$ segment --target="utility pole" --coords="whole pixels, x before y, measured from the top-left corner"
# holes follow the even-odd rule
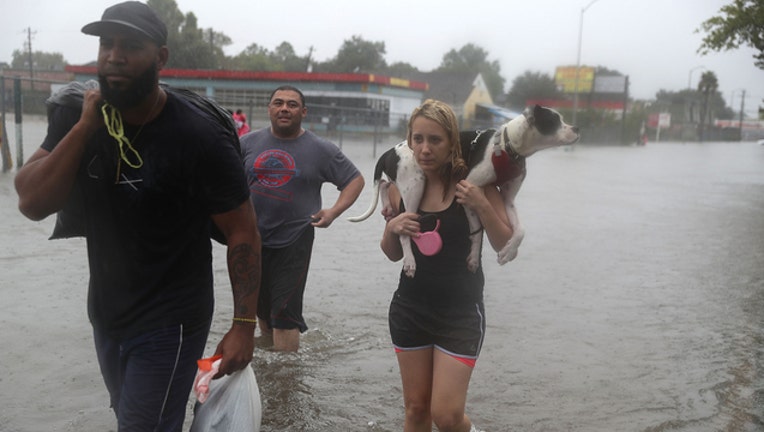
[[[586,6],[582,8],[580,12],[579,29],[578,40],[577,59],[575,75],[575,84],[573,106],[573,117],[572,124],[577,125],[578,106],[579,98],[579,82],[580,78],[581,56],[581,49],[583,29],[583,20],[585,11],[594,4],[597,0],[591,0]]]
[[[743,135],[742,133],[743,127],[744,108],[745,94],[746,92],[744,88],[742,91],[741,104],[739,122],[739,131],[740,141],[744,140],[743,139]]]
[[[312,73],[312,64],[311,66],[312,58],[312,54],[314,50],[314,48],[312,45],[309,47],[309,51],[306,60],[306,72],[310,73],[311,71]]]
[[[624,144],[627,142],[626,137],[626,120],[628,100],[629,90],[629,75],[625,76],[623,94],[623,106],[622,110],[621,131],[621,143]]]
[[[27,47],[28,59],[30,75],[30,88],[33,92],[34,88],[34,66],[32,44],[32,34],[31,27],[27,27],[27,44],[26,42]]]

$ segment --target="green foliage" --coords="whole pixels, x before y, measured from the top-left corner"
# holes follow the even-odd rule
[[[66,63],[62,54],[60,53],[49,53],[38,51],[32,52],[32,61],[35,70],[44,71],[63,71]],[[11,68],[18,69],[29,69],[29,53],[18,50],[14,50],[12,57]]]
[[[526,71],[524,74],[514,79],[510,90],[507,95],[507,100],[509,107],[518,110],[525,108],[527,100],[552,99],[558,99],[564,96],[558,89],[555,83],[554,78],[549,75],[540,72]]]
[[[231,39],[223,33],[216,32],[212,29],[199,29],[197,17],[191,12],[184,15],[179,9],[175,0],[148,0],[147,4],[154,9],[167,26],[168,34],[168,40],[167,44],[170,52],[170,56],[167,67],[172,68],[205,69],[216,69],[226,62],[223,47],[231,44]]]
[[[383,70],[387,67],[384,57],[386,53],[385,42],[372,42],[364,40],[361,36],[355,35],[349,40],[345,40],[336,57],[324,63],[320,63],[316,65],[317,71],[324,72],[349,73],[373,73],[374,71]]]
[[[271,54],[267,49],[256,44],[251,44],[246,49],[236,56],[229,59],[226,68],[234,70],[267,71],[274,71],[279,70],[276,65],[274,65],[271,59]]]
[[[420,72],[418,68],[408,63],[404,62],[397,62],[390,64],[387,68],[386,73],[392,76],[405,76],[412,73]]]
[[[671,132],[667,131],[664,137],[671,137],[670,133],[674,134],[672,139],[704,139],[710,129],[710,125],[713,119],[735,119],[739,113],[733,108],[728,107],[718,88],[718,82],[715,74],[709,71],[702,75],[697,89],[686,89],[676,92],[662,90],[656,94],[656,99],[646,110],[646,115],[663,112],[667,112],[671,114],[672,125],[682,126],[678,131]]]
[[[273,52],[257,44],[252,44],[236,56],[227,58],[223,65],[226,69],[237,70],[262,71],[284,71],[303,72],[307,70],[310,61],[308,57],[301,57],[296,54],[292,45],[287,42],[282,42]]]
[[[700,114],[700,120],[698,128],[699,136],[702,142],[704,137],[705,125],[710,122],[711,118],[710,113],[710,96],[717,93],[718,85],[718,81],[715,74],[710,71],[705,71],[702,75],[698,85],[698,91],[701,95]]]
[[[307,71],[309,66],[310,60],[308,57],[301,57],[297,55],[292,45],[287,42],[282,42],[274,51],[271,57],[274,62],[281,64],[284,71],[291,71],[300,72]]]
[[[458,50],[453,49],[444,55],[441,64],[436,70],[440,72],[472,72],[476,77],[479,72],[485,81],[489,91],[494,98],[504,93],[505,80],[501,75],[501,69],[497,60],[489,61],[487,52],[482,48],[471,43],[468,43]]]
[[[721,8],[718,15],[706,20],[696,32],[702,31],[706,33],[698,52],[705,55],[712,51],[717,51],[737,49],[742,45],[748,45],[759,51],[754,57],[756,59],[755,64],[759,69],[764,69],[764,0],[736,0]]]
[[[698,91],[705,95],[710,94],[714,92],[718,89],[718,80],[714,72],[710,71],[705,71],[701,76],[700,80],[698,84]]]
[[[184,21],[184,14],[179,9],[175,0],[148,0],[147,3],[151,8],[155,10],[160,18],[165,24],[167,28],[169,40],[176,40]]]

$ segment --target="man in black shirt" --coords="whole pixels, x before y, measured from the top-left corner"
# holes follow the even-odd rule
[[[70,205],[74,196],[84,223],[90,269],[88,307],[100,366],[121,431],[181,431],[198,358],[202,357],[213,313],[213,282],[210,232],[212,223],[222,233],[228,246],[228,267],[234,302],[233,324],[216,349],[223,356],[219,375],[246,368],[252,359],[260,274],[260,239],[238,148],[238,138],[211,114],[158,85],[158,75],[168,58],[166,26],[146,4],[129,0],[106,9],[101,20],[84,26],[82,32],[100,37],[98,60],[99,89],[86,90],[81,109],[56,105],[49,112],[48,134],[42,145],[19,171],[15,180],[21,213],[33,220],[40,220]]]

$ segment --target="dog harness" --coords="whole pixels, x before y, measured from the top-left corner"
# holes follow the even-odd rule
[[[503,137],[508,146],[509,152],[501,146],[501,141],[497,132],[493,136],[493,149],[491,159],[496,176],[495,185],[499,186],[518,177],[525,176],[526,172],[526,158],[521,155],[512,149],[506,128],[503,129]],[[488,131],[482,131],[478,130],[475,139],[470,143],[473,148],[482,134]]]

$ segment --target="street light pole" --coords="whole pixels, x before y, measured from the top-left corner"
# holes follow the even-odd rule
[[[573,119],[572,121],[573,125],[577,125],[577,117],[579,93],[580,68],[581,60],[582,33],[583,31],[583,19],[585,11],[594,4],[597,0],[593,0],[582,8],[580,14],[579,29],[578,40],[577,59],[575,75],[574,100],[573,101]]]
[[[743,134],[742,133],[743,129],[744,113],[745,98],[746,90],[742,88],[740,88],[732,91],[730,99],[730,108],[735,112],[734,105],[734,97],[737,92],[741,92],[741,99],[739,117],[739,127],[738,125],[739,133],[739,140],[742,141]]]
[[[690,90],[692,89],[691,78],[693,71],[697,70],[698,69],[702,69],[706,68],[702,65],[697,65],[699,66],[694,67],[689,70],[688,76],[688,80],[687,89]]]

